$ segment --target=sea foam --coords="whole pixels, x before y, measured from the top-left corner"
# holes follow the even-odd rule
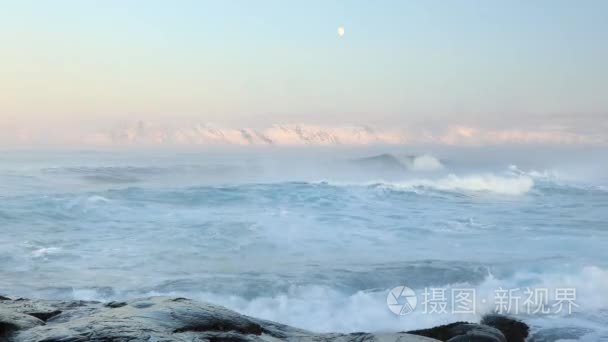
[[[532,178],[524,176],[514,177],[509,177],[497,176],[492,174],[482,175],[458,176],[452,174],[443,178],[435,179],[416,179],[402,182],[386,184],[394,189],[403,189],[407,190],[417,188],[428,188],[443,191],[472,192],[486,192],[507,195],[521,195],[530,191],[534,187],[534,182]]]

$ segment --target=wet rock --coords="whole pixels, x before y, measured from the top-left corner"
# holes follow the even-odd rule
[[[107,303],[103,306],[111,308],[117,308],[122,307],[128,304],[126,302],[122,302],[112,301]]]
[[[45,322],[50,319],[62,313],[62,311],[58,310],[52,310],[54,311],[34,312],[27,312],[26,314],[37,318]]]
[[[464,322],[457,322],[428,329],[426,329],[411,331],[408,333],[433,338],[441,341],[458,342],[462,341],[477,342],[507,342],[503,334],[497,329],[489,326]]]
[[[518,320],[510,318],[505,316],[499,315],[485,315],[481,321],[481,324],[487,325],[495,328],[501,331],[506,338],[508,342],[524,342],[529,334],[529,329],[528,325]]]
[[[153,297],[123,302],[112,302],[105,304],[97,302],[70,301],[17,300],[0,302],[0,342],[32,342],[129,341],[153,341],[157,342],[172,341],[244,341],[331,341],[428,342],[437,340],[405,333],[383,334],[356,333],[352,334],[320,334],[242,315],[220,306],[193,301],[185,298]]]
[[[8,341],[8,338],[16,332],[21,330],[25,330],[33,328],[38,326],[46,324],[41,320],[33,316],[17,312],[0,306],[0,342]]]
[[[441,341],[454,342],[524,342],[528,334],[529,326],[522,322],[502,315],[486,315],[479,324],[464,322],[457,322],[428,329],[410,331],[409,333],[422,336],[430,337]]]

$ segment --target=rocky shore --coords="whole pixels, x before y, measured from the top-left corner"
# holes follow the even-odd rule
[[[472,342],[523,342],[528,334],[528,325],[506,317],[493,315],[487,316],[478,324],[459,322],[430,329],[388,334],[359,333],[343,334],[334,333],[322,334],[304,330],[273,322],[246,316],[216,305],[198,302],[184,298],[156,297],[137,299],[125,302],[59,301],[23,299],[12,299],[0,296],[0,342],[57,342],[104,341],[123,342],[145,341],[149,342],[182,341],[236,342],[245,341],[334,341],[423,342],[427,341]]]

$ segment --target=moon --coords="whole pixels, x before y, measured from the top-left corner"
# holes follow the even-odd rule
[[[345,28],[343,26],[339,26],[341,27],[338,27],[337,32],[339,37],[343,37],[345,34]]]

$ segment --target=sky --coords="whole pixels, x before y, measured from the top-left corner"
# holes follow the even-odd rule
[[[48,131],[94,132],[146,122],[183,127],[207,122],[224,127],[266,128],[278,123],[304,124],[322,127],[352,125],[425,130],[452,130],[456,127],[523,132],[545,130],[595,136],[605,134],[608,122],[608,2],[599,0],[480,1],[444,1],[234,0],[216,1],[58,0],[54,1],[0,0],[0,131],[0,144]],[[346,31],[342,38],[336,32],[341,25]]]

